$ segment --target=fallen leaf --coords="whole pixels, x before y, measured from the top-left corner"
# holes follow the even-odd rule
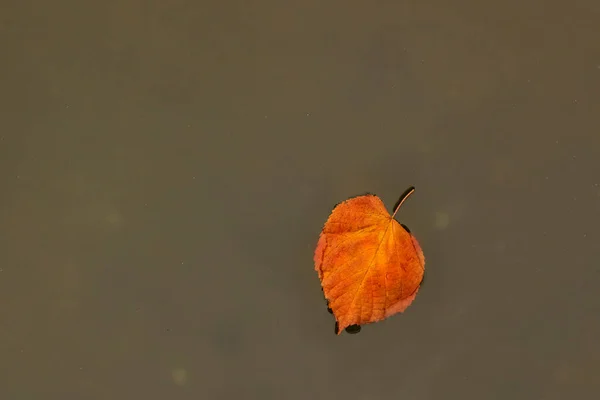
[[[394,209],[393,215],[389,214],[380,198],[371,194],[351,198],[335,206],[323,228],[314,255],[315,269],[318,274],[327,303],[336,320],[336,333],[340,334],[345,328],[348,333],[357,333],[362,325],[379,321],[405,310],[413,301],[423,280],[425,260],[418,242],[407,227],[398,223],[394,218],[396,213],[406,198],[415,191],[413,186],[402,195]]]

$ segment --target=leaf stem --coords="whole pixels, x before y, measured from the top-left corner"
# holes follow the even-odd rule
[[[415,191],[415,187],[411,186],[401,195],[394,208],[392,219],[394,218],[398,210],[406,199]]]

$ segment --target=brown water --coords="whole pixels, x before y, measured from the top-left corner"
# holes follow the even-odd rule
[[[546,1],[218,2],[111,0],[100,2],[11,0],[0,3],[1,76],[0,195],[0,399],[596,399],[600,390],[600,294],[600,1]],[[334,203],[367,191],[378,194],[390,209],[404,189],[412,184],[417,190],[397,216],[418,237],[427,258],[428,280],[406,313],[363,328],[359,334],[335,336],[311,259],[318,234]]]

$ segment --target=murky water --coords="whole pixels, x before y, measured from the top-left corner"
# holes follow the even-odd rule
[[[162,399],[166,398],[247,399],[538,399],[594,398],[599,389],[600,279],[600,5],[597,1],[553,2],[328,2],[153,2],[129,0],[89,3],[63,0],[56,2],[8,1],[0,5],[1,76],[0,175],[3,187],[0,199],[0,370],[2,399]],[[412,184],[418,189],[396,217],[418,237],[427,258],[428,281],[406,313],[363,328],[359,334],[335,336],[311,258],[320,230],[334,203],[367,191],[378,194],[390,209],[402,191]]]

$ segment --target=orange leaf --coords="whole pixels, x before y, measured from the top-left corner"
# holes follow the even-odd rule
[[[405,310],[415,298],[424,276],[424,256],[418,242],[406,227],[398,223],[394,218],[396,212],[407,197],[414,192],[414,187],[410,187],[400,198],[391,217],[381,199],[371,194],[351,198],[335,206],[323,228],[314,255],[315,266],[329,307],[336,319],[336,333],[340,334],[345,327],[349,333],[356,333],[362,325],[378,321]]]

